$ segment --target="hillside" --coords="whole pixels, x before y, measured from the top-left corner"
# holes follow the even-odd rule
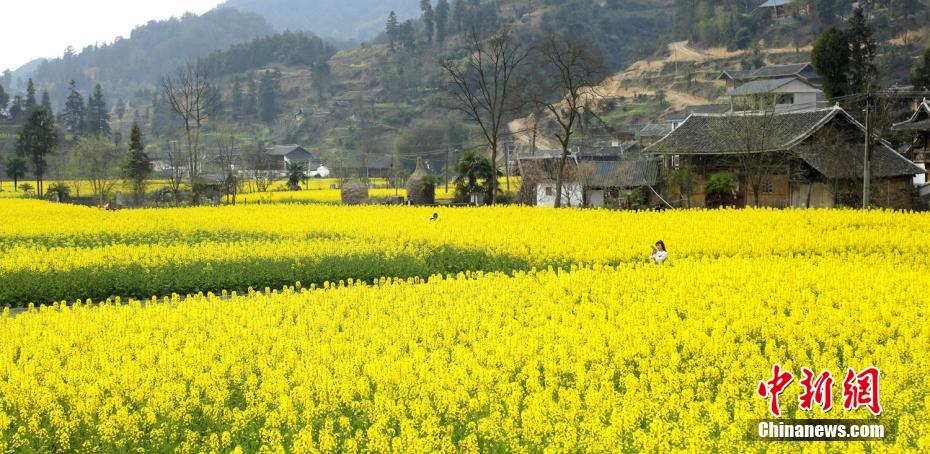
[[[31,75],[19,70],[18,77],[32,77],[38,87],[49,91],[56,103],[65,97],[68,81],[75,80],[79,88],[90,89],[96,83],[101,83],[109,95],[124,97],[141,88],[154,86],[158,79],[188,61],[251,39],[273,33],[272,27],[260,16],[222,7],[199,16],[191,14],[162,21],[153,21],[134,29],[128,38],[117,38],[114,42],[98,46],[89,46],[79,51],[68,52],[61,57],[40,62]]]
[[[392,10],[403,20],[411,18],[419,13],[418,3],[410,0],[275,0],[228,0],[222,5],[262,15],[279,31],[291,30],[295,31],[300,30],[309,31],[319,36],[344,41],[364,41],[375,37],[383,30],[385,21]]]
[[[102,82],[111,107],[124,100],[126,115],[114,116],[114,130],[124,134],[133,120],[143,124],[152,147],[163,150],[178,131],[154,81],[181,63],[197,58],[209,68],[221,100],[207,128],[230,125],[241,134],[242,142],[301,143],[334,162],[360,161],[363,156],[397,154],[405,164],[419,156],[444,162],[450,150],[480,147],[482,142],[474,127],[448,108],[444,87],[446,78],[436,60],[443,56],[463,56],[463,32],[476,28],[486,33],[508,25],[522,44],[529,45],[552,33],[580,39],[601,53],[610,72],[599,88],[598,115],[612,128],[623,129],[654,122],[666,114],[689,105],[712,103],[726,94],[718,75],[724,70],[756,68],[762,65],[809,61],[812,42],[826,26],[843,26],[849,8],[838,8],[830,21],[821,13],[794,9],[778,21],[744,2],[725,0],[714,9],[708,0],[695,0],[693,12],[671,0],[612,0],[604,2],[581,0],[501,0],[493,2],[453,0],[443,36],[426,33],[426,22],[419,17],[397,23],[407,36],[391,51],[382,18],[369,36],[378,36],[370,42],[338,49],[309,33],[274,33],[272,28],[287,28],[276,15],[292,7],[291,20],[326,15],[353,14],[354,6],[320,2],[230,0],[227,5],[253,10],[267,17],[223,7],[202,16],[190,16],[140,27],[127,39],[41,64],[36,75],[38,90],[50,89],[54,106],[63,105],[65,82],[74,77],[85,96],[93,82]],[[903,15],[884,6],[871,11],[882,86],[907,83],[912,64],[925,45],[926,30],[922,14]],[[274,102],[262,113],[255,107],[266,81],[274,87]],[[387,5],[418,9],[419,1],[406,0]],[[512,130],[525,132],[528,126],[516,119]],[[543,145],[549,131],[541,131]]]

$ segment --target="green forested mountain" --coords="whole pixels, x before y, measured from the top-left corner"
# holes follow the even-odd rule
[[[319,36],[341,40],[356,40],[361,41],[371,39],[383,30],[384,22],[392,10],[403,19],[411,18],[419,13],[418,0],[231,0],[227,0],[224,5],[244,11],[260,14],[279,30],[301,30],[310,31]]]
[[[37,86],[49,91],[53,99],[63,99],[66,95],[69,81],[74,80],[79,88],[92,88],[95,83],[101,83],[108,93],[125,96],[141,87],[150,86],[162,76],[188,61],[194,60],[217,50],[261,36],[273,33],[272,27],[260,16],[227,8],[220,8],[199,16],[191,14],[162,21],[152,21],[133,30],[128,38],[117,38],[113,43],[87,47],[79,51],[70,49],[61,57],[42,62],[29,77],[33,78]]]
[[[335,48],[318,37],[300,32],[285,32],[280,34],[261,37],[248,42],[235,45],[227,49],[215,51],[199,61],[211,76],[219,76],[240,73],[274,64],[289,66],[310,66],[321,60],[328,60],[335,52]]]

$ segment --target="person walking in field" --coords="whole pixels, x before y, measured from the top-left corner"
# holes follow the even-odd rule
[[[652,246],[652,255],[648,258],[656,264],[664,264],[668,259],[668,253],[665,246],[664,242],[660,240],[656,242],[656,244]]]
[[[430,220],[431,222],[440,220],[439,219],[439,214],[435,212]]]

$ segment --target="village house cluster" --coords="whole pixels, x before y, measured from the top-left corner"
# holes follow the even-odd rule
[[[856,207],[862,204],[867,126],[838,104],[826,102],[819,79],[810,63],[767,66],[749,71],[725,71],[719,76],[728,94],[713,104],[692,106],[664,115],[658,122],[631,129],[614,130],[608,147],[580,146],[572,152],[563,181],[562,204],[574,206],[648,207],[749,206],[792,207]],[[927,100],[907,101],[903,115],[882,136],[878,128],[871,129],[870,166],[871,205],[901,209],[926,208],[930,191],[925,178],[930,130],[930,104]],[[560,152],[542,150],[516,159],[532,204],[554,206]]]

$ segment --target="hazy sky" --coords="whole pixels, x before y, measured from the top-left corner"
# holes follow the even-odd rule
[[[88,44],[110,42],[117,36],[128,37],[133,28],[154,19],[164,19],[174,16],[179,16],[188,11],[199,14],[208,11],[222,0],[0,0],[0,14],[4,19],[0,28],[0,71],[9,68],[13,70],[35,58],[61,56],[68,44],[79,50]]]

